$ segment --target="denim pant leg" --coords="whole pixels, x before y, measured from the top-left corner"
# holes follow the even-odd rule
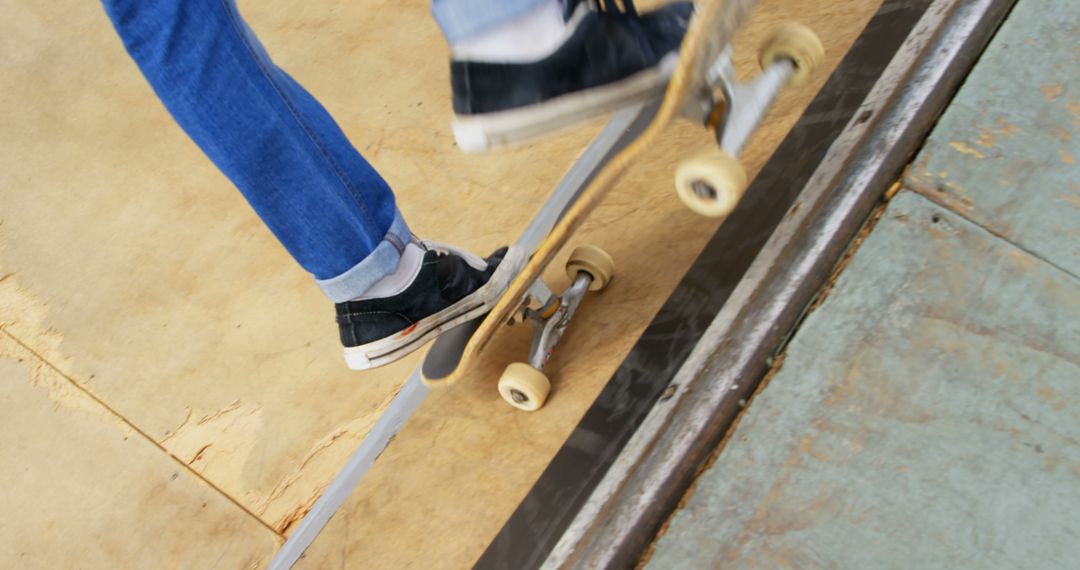
[[[308,93],[272,61],[239,14],[233,0],[104,0],[105,8],[125,46],[169,112],[216,166],[238,187],[255,211],[301,266],[311,273],[330,298],[339,302],[353,298],[396,269],[401,252],[411,236],[387,184],[350,143],[326,110]]]
[[[478,33],[487,31],[501,24],[509,22],[529,11],[551,0],[432,0],[432,13],[448,42],[454,42]]]

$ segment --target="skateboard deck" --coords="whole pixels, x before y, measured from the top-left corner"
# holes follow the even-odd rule
[[[496,332],[519,311],[526,296],[551,262],[629,167],[648,151],[662,132],[678,117],[687,100],[709,86],[706,79],[707,70],[729,43],[754,4],[754,0],[698,0],[689,26],[679,50],[678,61],[661,99],[655,99],[618,111],[594,143],[582,155],[524,234],[510,249],[493,278],[496,289],[503,289],[497,301],[485,317],[475,319],[442,334],[429,351],[422,366],[422,376],[425,383],[435,388],[456,383],[467,375]]]

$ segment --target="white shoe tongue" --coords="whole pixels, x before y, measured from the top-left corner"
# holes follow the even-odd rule
[[[486,261],[480,257],[464,249],[448,244],[427,240],[422,240],[422,243],[426,249],[435,251],[441,253],[458,256],[475,269],[480,270],[486,269],[487,265]]]

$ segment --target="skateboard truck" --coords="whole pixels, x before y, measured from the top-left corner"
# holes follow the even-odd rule
[[[805,81],[811,70],[824,55],[823,48],[815,34],[803,25],[788,23],[777,28],[758,56],[763,71],[751,81],[742,83],[737,80],[732,58],[732,48],[730,44],[720,53],[706,71],[705,80],[699,92],[688,97],[681,113],[687,118],[702,125],[713,132],[718,144],[681,163],[676,172],[676,189],[679,196],[691,210],[709,217],[724,217],[734,209],[749,183],[746,171],[737,159],[745,145],[758,127],[784,87]]]
[[[703,124],[712,130],[721,149],[733,156],[739,156],[745,144],[758,127],[778,95],[796,70],[791,60],[781,59],[771,64],[752,80],[746,83],[736,81],[730,46],[721,53],[706,75],[707,84],[720,92],[720,99],[710,92],[711,110]]]
[[[540,278],[530,286],[527,296],[542,301],[538,308],[522,308],[523,316],[535,325],[528,363],[516,363],[509,365],[498,383],[500,393],[508,403],[526,411],[533,411],[542,406],[550,390],[550,383],[543,371],[555,347],[568,327],[587,292],[601,290],[611,281],[614,271],[614,263],[608,254],[597,247],[585,245],[575,248],[571,253],[566,264],[566,272],[572,283],[558,295],[554,294]]]
[[[589,274],[582,272],[562,294],[557,296],[549,293],[548,302],[539,310],[526,309],[526,317],[534,323],[534,335],[528,363],[539,370],[543,370],[555,347],[587,292],[592,280]]]

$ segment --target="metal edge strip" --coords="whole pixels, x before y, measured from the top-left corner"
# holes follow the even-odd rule
[[[721,439],[795,325],[884,192],[904,168],[1016,0],[935,0],[894,58],[841,136],[836,142],[745,276],[672,382],[674,396],[657,402],[546,560],[544,567],[632,567],[695,477],[695,471]]]
[[[297,562],[367,473],[392,439],[401,429],[431,391],[421,380],[419,367],[410,376],[345,465],[275,555],[268,566],[269,570],[287,570]]]

